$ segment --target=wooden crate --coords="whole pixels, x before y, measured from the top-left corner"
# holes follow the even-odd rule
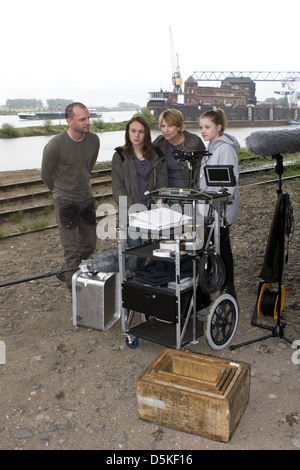
[[[165,349],[158,356],[145,370],[136,381],[138,414],[140,418],[173,428],[192,433],[223,442],[229,442],[248,404],[250,391],[250,365],[243,363],[238,363],[223,359],[179,350]]]

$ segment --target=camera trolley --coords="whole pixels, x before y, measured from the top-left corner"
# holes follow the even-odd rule
[[[181,208],[182,214],[189,213],[188,222],[175,224],[167,230],[160,226],[156,231],[148,226],[139,227],[132,225],[130,217],[128,226],[118,227],[118,247],[122,329],[126,337],[126,344],[131,348],[137,347],[140,338],[161,344],[167,347],[179,349],[188,343],[197,343],[200,336],[204,335],[209,346],[215,350],[223,349],[229,344],[235,333],[238,321],[238,306],[235,298],[228,293],[222,293],[221,289],[225,281],[224,266],[220,256],[220,229],[225,223],[226,208],[232,198],[225,189],[219,192],[203,192],[190,189],[178,189],[164,188],[148,194],[156,208],[177,206]],[[141,246],[126,248],[127,233],[138,233],[145,240]],[[135,258],[140,267],[127,273],[125,260],[129,256]],[[172,246],[171,255],[161,247]],[[144,279],[135,274],[147,274]],[[168,257],[161,257],[166,252]],[[150,278],[154,274],[154,281]],[[170,275],[171,282],[167,280]]]

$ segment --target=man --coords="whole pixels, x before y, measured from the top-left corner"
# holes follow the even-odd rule
[[[95,206],[90,179],[91,173],[97,159],[100,143],[98,136],[89,132],[90,124],[89,110],[82,103],[74,102],[66,107],[65,116],[69,127],[68,130],[52,138],[44,148],[42,163],[42,179],[53,194],[56,218],[59,229],[60,238],[64,251],[64,263],[62,270],[77,268],[83,259],[88,259],[95,249],[96,243],[96,221]],[[75,271],[68,271],[63,274],[70,292],[72,291],[72,276]]]

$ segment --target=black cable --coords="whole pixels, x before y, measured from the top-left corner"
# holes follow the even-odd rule
[[[72,272],[73,271],[78,270],[78,267],[74,268],[68,268],[64,270],[60,270],[55,272],[50,272],[43,274],[38,275],[27,278],[25,278],[17,280],[5,282],[1,282],[0,285],[0,287],[3,287],[17,284],[30,281],[39,279],[53,276],[68,272]]]
[[[204,251],[201,258],[199,262],[199,283],[201,290],[204,294],[210,294],[216,292],[221,289],[225,281],[226,277],[226,271],[224,263],[222,259],[218,253],[212,248],[208,248],[208,249]]]
[[[278,296],[278,290],[267,288],[263,294],[261,301],[260,309],[263,315],[266,316],[274,316],[274,314],[276,303]]]
[[[284,232],[287,239],[286,253],[285,258],[285,262],[287,265],[288,259],[289,249],[289,245],[292,240],[294,232],[294,223],[293,208],[288,194],[285,194],[286,200],[286,204],[285,223]]]

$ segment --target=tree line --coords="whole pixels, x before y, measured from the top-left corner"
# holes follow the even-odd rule
[[[7,99],[5,107],[12,110],[17,110],[15,109],[22,110],[20,109],[27,110],[41,110],[45,109],[42,100],[38,99]],[[51,111],[55,111],[64,110],[68,104],[72,103],[74,100],[58,99],[48,99],[46,108]]]
[[[59,98],[55,99],[48,99],[46,108],[41,99],[7,99],[5,106],[6,109],[13,110],[28,110],[37,111],[41,110],[58,111],[64,111],[67,106],[74,101],[69,99],[61,99]],[[126,110],[135,110],[139,109],[139,106],[133,103],[119,102],[117,108],[113,108],[111,109]],[[106,107],[97,107],[96,108],[99,112],[107,109]]]

